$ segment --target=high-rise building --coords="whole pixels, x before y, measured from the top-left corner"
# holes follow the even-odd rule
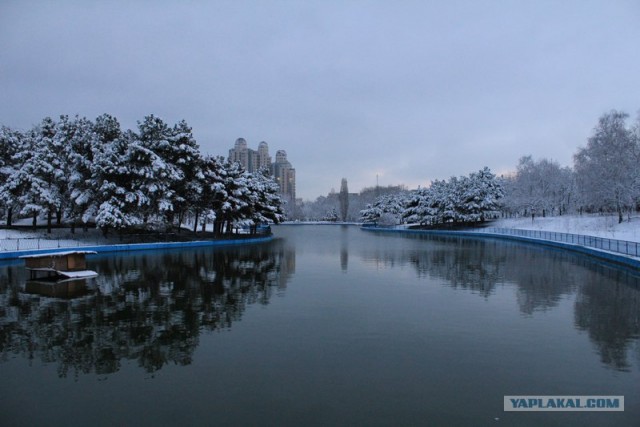
[[[249,155],[249,151],[247,147],[247,141],[243,138],[239,138],[235,140],[234,148],[229,150],[229,154],[228,161],[232,163],[235,162],[240,163],[245,170],[248,170],[249,163],[248,161]]]
[[[230,149],[228,160],[231,162],[238,162],[247,172],[254,173],[265,167],[271,174],[272,165],[267,143],[263,141],[260,143],[257,151],[252,149],[248,148],[246,140],[243,138],[239,138],[235,141],[234,148]]]
[[[257,162],[256,166],[257,170],[265,168],[271,172],[272,164],[271,158],[269,154],[268,144],[264,141],[259,144],[256,158]]]
[[[268,144],[263,141],[259,143],[258,151],[248,148],[245,138],[239,138],[235,141],[234,148],[230,149],[228,160],[231,162],[238,162],[247,172],[254,173],[264,168],[272,175],[279,186],[281,195],[286,197],[288,200],[295,201],[295,170],[287,159],[286,151],[280,149],[276,153],[276,159],[273,164],[269,152]]]
[[[278,150],[276,153],[276,160],[273,166],[273,175],[280,188],[281,194],[287,196],[291,201],[295,201],[296,186],[295,181],[295,170],[287,159],[286,151],[282,150]]]

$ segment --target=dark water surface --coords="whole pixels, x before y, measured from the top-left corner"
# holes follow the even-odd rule
[[[281,226],[274,229],[277,238],[272,243],[228,248],[159,251],[90,257],[87,264],[100,274],[95,280],[56,288],[29,282],[21,263],[0,265],[0,426],[210,425],[347,426],[363,425],[521,426],[532,425],[629,426],[640,424],[640,279],[636,273],[594,262],[590,258],[523,244],[491,240],[439,238],[376,234],[345,226]],[[504,395],[625,395],[625,412],[503,413]]]

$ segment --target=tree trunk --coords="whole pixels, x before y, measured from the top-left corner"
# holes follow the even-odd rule
[[[617,206],[618,218],[618,223],[622,223],[623,221],[623,215],[622,208],[619,203]]]
[[[180,211],[178,215],[178,233],[182,232],[181,231],[181,226],[183,221],[184,215],[184,211]]]
[[[62,208],[60,205],[59,209],[56,210],[56,223],[57,225],[61,225],[62,215]]]
[[[12,207],[8,207],[7,214],[7,227],[11,227],[12,225]]]
[[[197,228],[199,217],[199,211],[196,211],[195,214],[194,224],[193,231],[195,233],[197,233]]]
[[[37,225],[37,212],[34,212],[33,215],[32,226],[34,230],[36,229]]]
[[[47,215],[47,233],[50,234],[51,234],[52,230],[51,231],[52,221],[52,217],[53,215],[51,209],[49,209]]]

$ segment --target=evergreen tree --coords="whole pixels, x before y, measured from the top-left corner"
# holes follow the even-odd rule
[[[211,156],[206,156],[201,160],[199,169],[195,176],[192,187],[194,191],[193,195],[192,212],[194,216],[194,232],[196,232],[200,217],[203,231],[204,231],[207,223],[210,220],[214,222],[214,233],[220,234],[222,226],[218,229],[219,224],[216,220],[216,214],[220,209],[226,197],[226,192],[224,184],[224,180],[225,172],[222,166],[223,162],[222,158]]]
[[[178,123],[169,131],[168,144],[161,146],[158,153],[166,162],[174,168],[173,173],[173,177],[169,180],[171,193],[173,196],[171,203],[174,209],[168,213],[168,223],[173,223],[174,213],[178,216],[178,228],[182,222],[184,215],[188,210],[192,204],[197,202],[194,196],[198,194],[200,187],[198,180],[199,168],[201,161],[201,156],[199,151],[199,147],[193,136],[191,127],[183,120]]]
[[[94,153],[94,176],[99,185],[100,203],[97,207],[95,216],[96,226],[102,230],[105,235],[112,229],[122,230],[142,223],[140,207],[144,205],[148,199],[140,190],[136,189],[134,180],[139,175],[131,169],[132,152],[130,148],[130,141],[136,137],[127,131],[108,143],[98,146]]]
[[[18,160],[22,151],[24,151],[24,138],[21,133],[4,126],[0,126],[0,207],[5,208],[6,218],[6,226],[12,227],[13,212],[18,206],[18,200],[20,193],[20,189],[18,183],[14,180],[16,176],[19,164]]]
[[[234,221],[243,219],[243,214],[246,215],[247,209],[250,202],[247,178],[239,163],[235,162],[231,163],[228,162],[223,165],[223,175],[222,173],[224,191],[218,193],[219,197],[216,201],[215,206],[215,223],[214,231],[219,235],[224,232],[231,233]]]
[[[249,208],[248,212],[245,216],[250,222],[252,235],[254,234],[258,225],[270,222],[277,224],[284,220],[284,212],[282,206],[282,200],[279,194],[279,188],[277,184],[269,174],[267,170],[262,170],[257,173],[248,175],[248,196],[249,202],[247,207]]]
[[[60,140],[55,138],[56,134],[56,124],[51,118],[47,117],[29,133],[29,147],[21,152],[18,159],[20,165],[15,177],[15,181],[20,189],[19,201],[22,207],[20,213],[27,216],[31,216],[33,227],[36,228],[38,215],[47,214],[47,221],[48,231],[51,232],[51,224],[53,213],[61,209],[62,201],[62,189],[66,180],[61,153],[62,147]]]
[[[341,218],[344,223],[347,218],[349,203],[349,196],[347,182],[346,178],[342,178],[341,183],[341,187],[339,195],[340,208]]]
[[[64,217],[69,219],[73,227],[80,218],[85,225],[93,220],[106,235],[110,230],[122,230],[153,221],[166,226],[172,226],[177,212],[179,225],[185,213],[191,212],[195,218],[194,225],[202,224],[204,229],[207,221],[213,220],[215,234],[230,233],[235,224],[246,222],[255,227],[262,223],[283,221],[284,215],[277,185],[265,170],[255,174],[245,173],[238,164],[225,164],[222,159],[211,157],[202,158],[190,127],[183,120],[171,128],[153,114],[138,123],[138,132],[121,130],[118,120],[106,113],[92,122],[86,118],[61,116],[58,123],[48,117],[26,134],[18,133],[3,127],[0,133],[0,178],[0,207],[7,211],[9,226],[14,207],[20,207],[20,215],[32,217],[34,228],[40,215],[47,214],[49,229],[54,213],[60,223]]]
[[[152,115],[145,117],[143,121],[138,123],[138,134],[129,131],[129,158],[133,179],[130,192],[135,194],[139,210],[145,223],[151,218],[160,215],[165,218],[173,216],[176,194],[175,190],[176,184],[184,178],[181,170],[172,163],[174,152],[170,139],[172,135],[171,129],[159,118]]]
[[[94,184],[92,180],[93,146],[95,142],[95,135],[93,123],[89,119],[76,117],[70,120],[67,116],[62,116],[56,127],[56,138],[62,146],[64,164],[62,165],[66,179],[64,183],[65,185],[61,190],[65,207],[64,213],[61,209],[58,218],[59,223],[61,214],[67,214],[71,221],[72,231],[74,233],[76,221],[87,209],[92,200],[96,197]]]

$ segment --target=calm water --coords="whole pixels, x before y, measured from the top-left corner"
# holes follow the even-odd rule
[[[56,288],[28,282],[21,264],[0,264],[0,426],[113,425],[441,425],[445,426],[554,425],[640,425],[640,277],[583,257],[538,247],[491,240],[465,240],[373,234],[354,227],[328,226],[276,226],[274,242],[254,246],[93,256],[87,262],[100,276],[87,282]],[[503,395],[625,395],[625,413],[503,413]]]

